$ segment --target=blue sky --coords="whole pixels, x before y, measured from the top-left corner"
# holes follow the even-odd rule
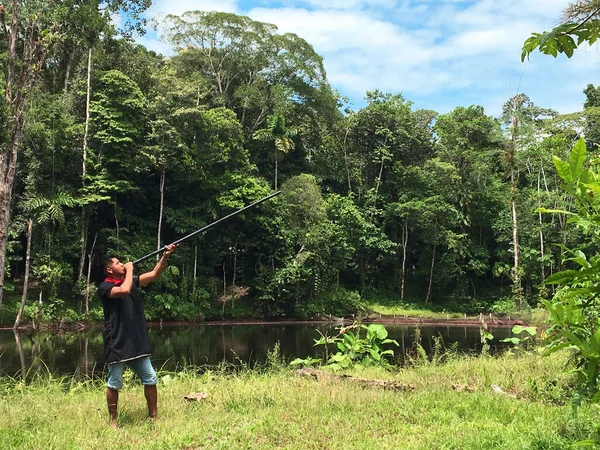
[[[445,113],[458,106],[481,104],[490,115],[499,115],[503,103],[512,95],[525,92],[535,104],[565,113],[581,110],[585,97],[582,91],[588,83],[600,84],[600,45],[582,48],[570,59],[560,55],[557,59],[535,52],[525,64],[520,62],[521,44],[534,31],[539,32],[550,29],[557,23],[568,0],[286,0],[280,1],[258,0],[156,0],[147,15],[158,20],[166,14],[178,14],[192,10],[216,10],[246,15],[256,20],[275,24],[281,32],[293,32],[308,41],[323,58],[329,81],[333,88],[350,100],[350,105],[354,110],[364,106],[365,91],[375,89],[402,94],[414,104],[413,109],[426,108]],[[150,32],[138,42],[164,54],[172,53],[168,46],[158,40],[155,33]]]

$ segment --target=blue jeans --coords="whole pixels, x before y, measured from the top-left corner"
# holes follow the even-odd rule
[[[131,368],[141,381],[143,385],[156,385],[158,381],[156,373],[152,365],[149,356],[143,357],[124,362],[109,364],[108,367],[108,381],[107,386],[112,389],[117,390],[121,389],[123,384],[122,376],[125,366],[126,365]]]

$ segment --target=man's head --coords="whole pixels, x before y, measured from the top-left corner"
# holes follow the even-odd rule
[[[122,278],[125,274],[124,264],[120,262],[118,258],[113,255],[107,255],[102,258],[101,265],[104,276],[109,276],[113,278]]]

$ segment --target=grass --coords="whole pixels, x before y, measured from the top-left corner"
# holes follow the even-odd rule
[[[370,304],[368,308],[374,312],[372,313],[390,316],[406,317],[415,318],[427,318],[436,319],[459,318],[464,318],[464,313],[448,312],[438,312],[425,309],[409,308],[402,306],[389,306],[378,304]]]
[[[359,386],[349,381],[318,381],[294,376],[292,371],[272,362],[269,369],[243,370],[234,374],[221,370],[200,372],[190,369],[174,374],[160,373],[159,418],[155,423],[147,419],[142,387],[130,378],[120,395],[119,430],[109,428],[102,380],[74,381],[66,379],[38,379],[27,385],[15,379],[0,378],[0,440],[3,448],[44,449],[80,449],[128,448],[135,449],[322,449],[326,448],[395,449],[564,449],[581,440],[598,437],[595,432],[599,407],[586,404],[575,414],[568,405],[572,380],[563,373],[567,358],[563,353],[544,358],[532,352],[507,354],[497,358],[438,355],[434,363],[418,359],[413,366],[389,372],[373,369],[357,371],[355,375],[380,379],[393,379],[414,385],[414,391],[400,392]],[[209,398],[197,403],[185,403],[183,396],[192,392],[206,392]],[[498,395],[491,388],[493,383],[507,393]],[[465,387],[460,393],[452,386]]]

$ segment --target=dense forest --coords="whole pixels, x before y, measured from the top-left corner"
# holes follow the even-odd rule
[[[348,315],[364,313],[367,301],[428,304],[432,309],[472,312],[510,312],[534,306],[554,293],[541,281],[564,268],[565,249],[581,245],[584,237],[568,224],[567,214],[544,214],[539,208],[570,211],[573,199],[565,195],[551,158],[563,158],[582,134],[592,154],[599,137],[600,89],[589,84],[582,112],[564,115],[535,104],[523,92],[506,99],[500,117],[491,117],[480,105],[460,106],[445,114],[415,108],[401,93],[366,91],[366,106],[354,111],[328,83],[321,56],[299,35],[278,33],[276,26],[227,13],[193,12],[167,17],[158,30],[174,51],[167,58],[133,42],[144,21],[140,15],[150,4],[145,0],[82,1],[72,0],[43,6],[33,2],[0,10],[3,32],[0,48],[2,61],[0,118],[2,161],[0,236],[0,322],[13,323],[26,289],[23,321],[100,319],[102,314],[95,288],[100,276],[96,263],[107,253],[134,260],[279,189],[282,194],[186,242],[175,252],[163,277],[146,290],[148,319],[191,320],[218,318],[313,317],[320,314]],[[131,19],[118,29],[109,20],[111,12],[126,9]],[[137,272],[152,268],[153,259],[136,266]]]

